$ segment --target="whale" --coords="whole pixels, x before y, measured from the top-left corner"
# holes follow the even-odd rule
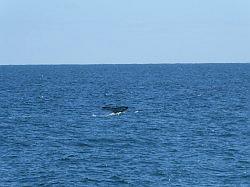
[[[119,113],[125,112],[128,108],[127,106],[114,106],[106,105],[108,106],[103,106],[102,109],[105,110],[111,111],[111,112],[116,114]]]

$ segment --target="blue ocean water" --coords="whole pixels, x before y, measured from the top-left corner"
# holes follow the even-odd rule
[[[249,115],[250,64],[175,64],[171,65],[86,65],[0,66],[0,186],[250,186],[250,124]],[[112,115],[107,111],[102,110],[102,106],[110,104],[128,106],[129,110],[119,115]]]

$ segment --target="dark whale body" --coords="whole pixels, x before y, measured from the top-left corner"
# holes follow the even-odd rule
[[[128,108],[129,107],[123,106],[104,106],[101,108],[105,110],[112,111],[114,113],[118,113],[126,111]]]

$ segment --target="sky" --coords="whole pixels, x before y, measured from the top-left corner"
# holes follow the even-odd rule
[[[0,0],[0,64],[65,64],[134,63],[190,63],[205,62],[209,63],[218,62],[250,62],[250,0],[244,0],[131,0],[38,0]]]

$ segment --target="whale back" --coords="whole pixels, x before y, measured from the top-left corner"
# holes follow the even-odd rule
[[[101,108],[105,110],[112,111],[113,113],[117,113],[126,111],[128,108],[127,106],[104,106]]]

